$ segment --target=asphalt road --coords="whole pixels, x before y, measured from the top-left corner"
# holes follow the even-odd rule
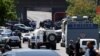
[[[56,52],[61,56],[68,56],[65,52],[65,48],[60,46],[60,43],[58,43],[57,46],[57,50],[53,50]],[[24,49],[28,48],[28,43],[26,42],[24,43],[22,43],[22,48],[26,48]],[[41,49],[45,49],[44,45],[42,48],[41,46]]]

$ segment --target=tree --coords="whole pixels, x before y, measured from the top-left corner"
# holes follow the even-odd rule
[[[93,19],[93,22],[99,25],[100,28],[100,15],[96,15]]]
[[[84,16],[82,15],[94,16],[95,15],[95,11],[96,3],[94,0],[68,0],[68,1],[70,4],[67,10],[68,15],[74,16],[72,15],[77,15]]]
[[[0,25],[4,25],[6,19],[7,20],[11,20],[16,18],[16,13],[15,9],[14,0],[0,0]]]

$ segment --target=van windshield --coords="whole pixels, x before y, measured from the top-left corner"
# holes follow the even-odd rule
[[[87,45],[87,42],[89,41],[84,41],[83,40],[82,45]],[[93,45],[95,45],[95,41],[92,41]]]

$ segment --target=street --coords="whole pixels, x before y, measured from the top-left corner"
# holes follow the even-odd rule
[[[0,0],[0,56],[100,56],[100,0]],[[42,46],[43,45],[45,46]]]
[[[65,48],[60,46],[60,43],[58,43],[57,46],[57,50],[54,51],[56,52],[61,56],[68,56],[65,52]],[[22,44],[22,48],[28,48],[27,42],[23,43]],[[42,48],[41,47],[41,49],[42,49]]]

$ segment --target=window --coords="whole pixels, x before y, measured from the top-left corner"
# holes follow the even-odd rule
[[[33,36],[32,39],[35,39],[35,36]]]
[[[84,41],[83,40],[82,45],[87,45],[87,42],[89,41]],[[95,41],[92,41],[93,45],[95,45]]]
[[[25,36],[30,36],[30,34],[25,34]]]
[[[83,41],[82,44],[83,45],[87,45],[87,41]]]
[[[37,35],[37,39],[40,39],[39,35],[38,37]]]
[[[2,30],[0,30],[0,33],[4,31]]]
[[[21,27],[25,27],[25,25],[18,25]]]

